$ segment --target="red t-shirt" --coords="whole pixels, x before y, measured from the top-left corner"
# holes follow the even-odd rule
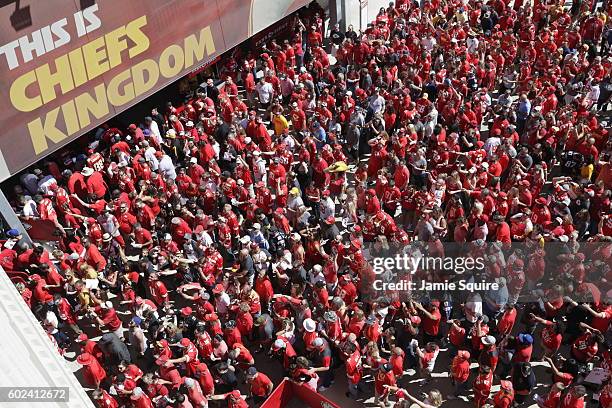
[[[461,327],[457,327],[453,325],[450,330],[449,333],[449,339],[451,343],[452,344],[457,347],[459,347],[463,345],[465,340],[466,331],[465,329]]]
[[[451,370],[452,378],[457,382],[462,383],[468,380],[470,373],[470,364],[469,360],[466,360],[462,358],[455,357],[451,364]]]
[[[424,315],[422,319],[422,325],[424,333],[425,333],[431,336],[435,336],[438,335],[441,318],[441,314],[437,308],[432,312],[428,312],[435,318],[433,319],[429,318],[428,316]]]
[[[559,408],[585,408],[584,397],[580,397],[578,398],[574,396],[573,396],[570,391],[561,402]]]
[[[262,373],[258,373],[256,377],[251,380],[250,389],[252,395],[256,396],[265,397],[268,393],[268,386],[272,383],[268,376]]]
[[[555,333],[551,326],[552,326],[552,322],[547,322],[546,327],[542,331],[541,335],[542,343],[547,349],[555,351],[559,349],[562,339],[562,335],[559,333]]]
[[[516,309],[511,309],[504,312],[497,326],[498,332],[501,334],[506,334],[510,333],[512,329],[516,319],[517,313]]]
[[[349,356],[345,364],[346,368],[347,377],[353,384],[357,384],[360,380],[362,375],[361,360],[361,356],[358,350]]]

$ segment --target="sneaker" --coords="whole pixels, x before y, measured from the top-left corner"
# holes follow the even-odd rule
[[[326,387],[322,386],[317,389],[318,392],[322,392],[326,391],[329,387]]]

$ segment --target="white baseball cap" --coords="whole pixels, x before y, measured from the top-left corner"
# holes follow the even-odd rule
[[[308,318],[304,320],[303,325],[304,328],[306,332],[314,332],[316,329],[316,323],[313,319],[309,318]]]

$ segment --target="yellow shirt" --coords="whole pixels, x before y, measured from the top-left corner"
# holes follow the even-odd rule
[[[274,117],[272,121],[273,122],[274,130],[276,135],[280,135],[283,134],[284,130],[288,128],[289,127],[287,119],[282,115],[274,115]]]
[[[593,163],[588,165],[586,165],[581,168],[581,177],[590,181],[593,173],[594,167]]]

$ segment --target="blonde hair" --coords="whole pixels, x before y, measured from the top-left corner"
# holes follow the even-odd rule
[[[443,401],[442,395],[439,390],[435,389],[433,389],[429,392],[428,397],[428,399],[431,405],[438,407],[442,405],[442,401]]]

